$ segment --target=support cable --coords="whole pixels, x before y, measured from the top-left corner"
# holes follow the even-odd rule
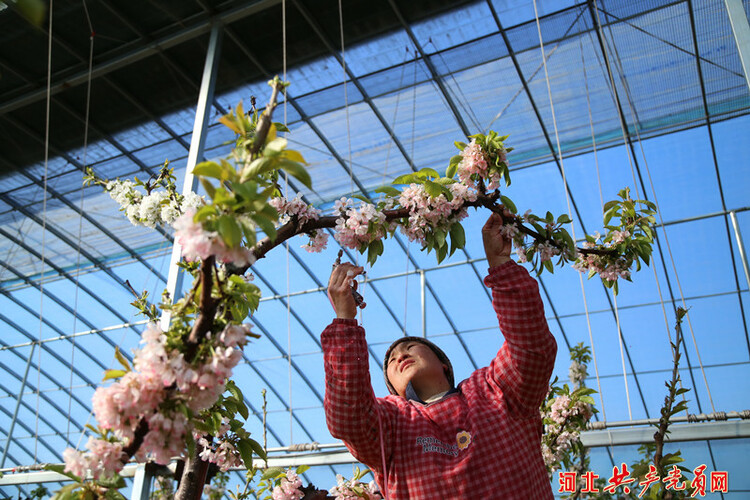
[[[546,85],[549,99],[557,150],[557,155],[563,180],[567,206],[569,216],[572,220],[572,215],[570,195],[563,159],[552,94],[547,65],[547,61],[545,56],[543,39],[541,31],[541,25],[539,19],[536,0],[533,0],[535,18],[542,56]],[[617,311],[616,300],[614,306],[617,325],[618,336],[618,340],[620,344],[621,357],[623,368],[623,376],[625,380],[625,390],[630,418],[632,419],[632,412],[624,358],[622,333],[619,322],[619,315]],[[585,296],[585,288],[583,284],[583,279],[581,274],[579,274],[579,279],[584,300],[585,309],[588,310],[587,302]],[[575,223],[571,227],[573,240],[576,241]],[[593,340],[591,332],[590,335]]]
[[[51,75],[53,19],[53,14],[54,0],[50,0],[49,9],[48,48],[47,71],[47,88],[45,118],[44,165],[43,205],[42,214],[41,269],[40,280],[39,339],[41,344],[42,336],[43,321],[44,285],[44,278],[46,254],[46,233],[47,211],[47,186],[49,155],[49,147],[50,141],[49,137],[50,125],[51,90]],[[36,398],[35,432],[34,453],[34,462],[37,461],[39,424],[39,401],[40,399],[39,390],[41,379],[41,349],[37,352],[38,358],[37,383]]]
[[[683,307],[687,312],[686,317],[698,360],[704,382],[711,406],[713,412],[716,412],[712,395],[705,372],[695,334],[692,325],[689,312],[681,285],[666,229],[665,230],[661,211],[657,210],[657,215],[662,226],[665,242],[675,276],[675,278]],[[658,199],[648,163],[643,146],[639,130],[638,121],[634,119],[634,129],[639,147],[643,160],[652,193],[654,197],[654,201],[658,208],[659,204]],[[615,61],[618,65],[619,74],[620,78],[631,115],[635,116],[635,112],[628,85],[624,79],[624,74],[618,54],[615,54]],[[593,0],[598,24],[601,26],[599,19],[599,10],[596,4],[596,0]],[[614,80],[612,80],[613,88],[614,90]],[[610,38],[612,36],[610,27]]]
[[[606,67],[606,72],[604,76],[610,85],[607,86],[611,97],[618,113],[624,146],[629,143],[623,114],[617,97],[615,93],[614,80],[612,76],[611,70],[605,59],[604,64],[599,58],[597,53],[597,58],[600,68]],[[655,265],[651,267],[653,272],[659,300],[663,315],[665,328],[671,352],[674,354],[674,349],[672,345],[671,329],[657,270]],[[638,183],[636,177],[634,161],[630,149],[626,147],[626,152],[636,193],[638,193]],[[606,58],[606,44],[603,42],[600,44]],[[680,388],[683,388],[682,379],[679,379]],[[593,46],[593,41],[591,38],[591,33],[588,33],[590,41]],[[597,23],[600,27],[600,22],[597,14]],[[600,32],[602,41],[604,38],[603,32]],[[685,401],[685,395],[681,396]]]
[[[591,107],[589,87],[582,42],[579,39],[581,51],[581,60],[584,76],[584,82],[586,93],[587,105],[592,143],[599,191],[600,203],[603,211],[604,204],[603,200],[601,180],[596,141]],[[596,379],[602,414],[602,418],[606,423],[606,413],[603,396],[596,352],[592,331],[589,312],[583,283],[582,274],[578,272],[583,296],[586,321],[591,347]]]
[[[340,35],[341,55],[341,61],[343,76],[344,97],[348,151],[348,157],[350,180],[350,194],[354,192],[354,178],[352,160],[351,135],[350,132],[350,119],[348,97],[347,72],[345,50],[343,22],[343,11],[342,0],[338,0],[338,8]]]
[[[290,445],[294,444],[293,435],[293,423],[294,419],[293,408],[292,365],[291,353],[292,347],[291,332],[290,267],[290,252],[289,241],[285,241],[286,261],[286,281],[287,331],[287,363],[288,379],[289,441]],[[286,0],[282,0],[282,37],[283,81],[286,82],[287,66],[287,48],[286,25]],[[284,171],[284,196],[289,201],[289,184],[288,173]],[[284,85],[283,95],[284,95],[284,125],[286,128],[287,122],[287,100],[286,95],[287,89]]]
[[[88,24],[90,45],[89,48],[89,70],[86,94],[86,98],[84,124],[84,142],[82,160],[83,169],[81,174],[85,177],[85,170],[87,166],[87,156],[89,125],[91,92],[94,46],[94,39],[95,33],[87,7],[86,0],[82,0],[84,10]],[[77,313],[79,294],[80,263],[81,257],[82,233],[84,206],[84,183],[82,182],[80,190],[79,211],[80,212],[77,238],[76,259],[75,288],[74,296],[72,333],[76,333],[78,315]],[[68,408],[68,416],[66,432],[66,440],[69,442],[72,405],[73,378],[75,361],[76,341],[75,335],[71,340],[71,353],[69,387]]]

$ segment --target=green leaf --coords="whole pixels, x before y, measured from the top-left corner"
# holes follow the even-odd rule
[[[104,495],[105,500],[106,499],[115,500],[127,500],[125,496],[117,490],[115,489],[109,489]]]
[[[515,214],[517,211],[516,205],[513,203],[511,199],[505,196],[500,196],[501,203],[510,211]]]
[[[450,253],[452,255],[456,249],[464,248],[465,244],[465,233],[464,229],[461,224],[457,222],[450,229],[451,250]]]
[[[392,184],[396,185],[403,184],[410,184],[414,182],[415,182],[416,178],[414,174],[406,174],[399,176],[393,180]]]
[[[218,225],[217,229],[219,234],[227,245],[231,248],[238,247],[242,240],[242,233],[236,219],[229,215],[221,215],[218,219]]]
[[[446,234],[444,231],[437,229],[433,229],[433,233],[435,237],[436,243],[436,247],[440,248],[441,247],[445,246],[446,240]]]
[[[572,222],[568,214],[561,214],[557,219],[557,224],[565,224],[570,223]]]
[[[218,164],[212,161],[206,161],[198,164],[194,167],[192,173],[199,176],[216,178],[221,180],[223,171],[222,167]]]
[[[432,181],[425,179],[424,183],[425,189],[428,195],[434,198],[438,197],[443,191],[442,186]]]
[[[416,173],[421,177],[423,177],[428,176],[434,178],[438,178],[440,177],[439,173],[435,170],[431,168],[426,167],[421,169]]]
[[[397,189],[391,186],[385,185],[387,186],[382,186],[375,189],[374,191],[377,193],[383,193],[387,196],[395,197],[400,196],[401,192]]]
[[[103,378],[102,381],[104,381],[112,379],[116,379],[124,376],[127,372],[123,370],[111,369],[107,370],[106,370]]]
[[[367,248],[368,252],[367,258],[367,262],[372,266],[376,261],[379,256],[382,255],[384,248],[382,240],[373,240]]]
[[[109,488],[122,488],[126,486],[125,480],[120,475],[116,474],[114,476],[97,480],[96,483],[104,487]]]
[[[263,153],[265,155],[272,156],[280,153],[286,148],[287,144],[287,140],[281,137],[277,137],[270,141],[265,147]]]
[[[438,264],[439,264],[444,260],[447,255],[448,251],[448,245],[444,245],[437,248],[436,249],[437,260]]]
[[[194,222],[201,222],[212,216],[217,214],[217,208],[213,205],[204,205],[198,209],[193,218]]]
[[[279,161],[280,167],[287,172],[304,184],[308,189],[312,189],[312,181],[309,173],[305,167],[299,163],[285,159]]]
[[[295,471],[298,475],[300,475],[304,473],[311,468],[307,465],[301,465],[297,467]]]
[[[446,170],[445,176],[448,178],[453,178],[457,172],[457,168],[458,162],[454,163],[450,163],[447,169]]]
[[[603,211],[605,213],[615,206],[619,204],[619,201],[617,200],[611,200],[604,204]]]
[[[244,182],[276,168],[276,162],[274,159],[266,157],[258,157],[243,169],[240,182]]]
[[[365,203],[370,203],[370,200],[366,197],[362,195],[358,194],[355,194],[351,197],[357,199]]]
[[[282,157],[288,160],[303,164],[307,163],[301,153],[295,150],[286,150],[282,152]]]
[[[77,482],[81,482],[81,478],[74,474],[65,471],[65,465],[61,464],[45,464],[43,467],[44,470],[52,471],[65,476]]]
[[[131,371],[132,369],[130,364],[128,361],[120,351],[118,346],[115,346],[115,356],[118,362],[123,366],[126,371]]]
[[[253,448],[248,439],[241,439],[237,446],[244,464],[247,469],[252,469],[253,465]],[[263,478],[266,479],[264,474]]]
[[[284,474],[284,469],[281,467],[269,467],[269,468],[265,470],[261,477],[261,480],[267,480],[271,478],[274,478],[280,475],[280,474]]]
[[[277,233],[275,226],[274,221],[270,220],[262,214],[257,214],[249,216],[263,231],[272,241],[276,239],[275,238]]]
[[[76,483],[74,484],[69,484],[64,486],[59,490],[52,496],[52,500],[65,500],[72,499],[77,497],[77,495],[74,495],[74,491],[81,488],[81,484]]]
[[[256,441],[250,438],[249,438],[242,440],[249,443],[252,449],[261,459],[266,460],[267,458],[265,451],[261,445]]]
[[[551,260],[548,260],[543,263],[545,269],[547,269],[550,273],[554,273],[554,267]]]
[[[458,141],[454,141],[454,145],[460,150],[462,150],[468,145],[464,142]]]

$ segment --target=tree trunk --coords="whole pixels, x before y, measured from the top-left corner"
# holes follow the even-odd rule
[[[196,442],[196,451],[187,459],[179,484],[178,489],[175,495],[175,500],[197,500],[201,499],[206,479],[209,466],[209,462],[200,459],[199,454],[202,448]]]

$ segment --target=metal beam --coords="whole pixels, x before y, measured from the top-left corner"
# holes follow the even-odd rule
[[[700,57],[700,50],[697,38],[696,22],[692,0],[688,0],[687,2],[696,61],[697,76],[700,84],[702,101],[711,151],[714,168],[722,209],[726,214],[727,210],[722,181],[715,144],[712,124],[708,118],[709,112],[708,102]],[[748,351],[750,355],[750,333],[747,326],[745,310],[740,290],[740,279],[731,242],[731,234],[728,217],[724,216],[724,222],[737,294],[737,298]],[[735,231],[742,261],[745,269],[746,279],[750,278],[747,267],[747,259],[744,255],[744,248],[735,217],[734,212],[730,212],[730,216]],[[750,287],[750,279],[747,283]]]
[[[137,47],[121,55],[115,57],[93,67],[90,78],[94,79],[180,44],[198,37],[209,31],[213,22],[228,24],[269,8],[280,3],[282,0],[255,0],[244,4],[212,17],[204,17],[181,29],[176,32],[163,36],[144,46]],[[0,105],[0,115],[2,115],[45,98],[47,94],[46,89],[38,89]],[[89,72],[86,68],[67,78],[61,77],[58,81],[51,85],[51,95],[55,95],[61,91],[89,82]],[[71,68],[66,68],[58,74],[69,74]],[[101,58],[107,58],[105,53]]]
[[[750,437],[750,421],[742,421],[733,422],[715,422],[680,424],[670,425],[668,434],[664,437],[666,442],[698,441],[720,439],[734,439]],[[648,427],[589,431],[582,432],[580,436],[585,447],[617,446],[653,443],[654,429],[652,425]]]
[[[214,23],[212,27],[203,72],[194,122],[193,130],[182,190],[182,195],[196,191],[198,179],[191,173],[198,161],[203,159],[205,143],[212,102],[214,98],[214,92],[221,50],[221,43],[223,32],[223,26],[219,23]],[[169,265],[169,271],[166,289],[173,302],[180,298],[184,274],[177,265],[181,258],[181,245],[174,240]],[[169,327],[171,311],[163,310],[161,320],[161,328],[166,331]]]
[[[47,290],[43,290],[39,283],[33,281],[28,277],[22,274],[7,262],[0,260],[0,266],[4,267],[9,270],[18,278],[28,285],[33,287],[42,292],[72,315],[77,316],[90,330],[96,330],[94,324],[79,314],[66,303]],[[140,331],[133,325],[108,302],[84,285],[78,282],[77,286],[110,312],[124,324],[128,323],[133,331],[140,335]],[[41,254],[23,242],[17,239],[0,227],[0,234],[9,240],[20,246],[26,251],[34,257],[41,260]],[[76,283],[75,279],[69,274],[50,260],[47,262],[50,267],[72,283]],[[105,337],[114,348],[115,344],[112,341]],[[8,291],[3,291],[3,294],[10,295]],[[129,358],[127,353],[122,354]]]
[[[138,464],[135,471],[134,476],[133,484],[131,492],[131,500],[147,500],[150,496],[151,484],[153,477],[147,463],[145,464]]]
[[[748,23],[748,19],[745,13],[742,0],[724,0],[725,5],[732,29],[745,76],[746,82],[750,90],[750,26]]]
[[[428,69],[434,81],[457,122],[463,134],[467,137],[470,135],[469,129],[459,111],[449,92],[436,69],[432,63],[431,59],[427,56],[413,32],[410,26],[406,21],[399,9],[394,0],[388,0],[392,9],[409,38],[418,51],[421,57]]]
[[[21,383],[21,387],[18,393],[16,404],[7,436],[5,447],[3,451],[2,457],[0,460],[0,469],[4,466],[7,454],[9,448],[18,414],[30,367],[33,355],[37,344],[32,344],[27,361],[25,371]]]
[[[750,267],[748,264],[748,258],[746,253],[744,244],[735,212],[731,210],[730,214],[731,220],[735,235],[741,260],[742,260],[747,285],[750,287]]]

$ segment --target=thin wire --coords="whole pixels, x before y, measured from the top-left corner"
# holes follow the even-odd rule
[[[387,146],[385,163],[382,174],[380,184],[384,186],[388,173],[388,171],[390,156],[393,144],[393,140],[389,140]],[[393,117],[390,124],[391,129],[395,130],[395,126],[401,98],[401,92],[396,93],[396,101],[393,114]],[[399,88],[403,88],[403,85],[406,67],[409,56],[409,49],[407,45],[405,52],[404,61],[403,61],[399,84]],[[416,61],[415,66],[416,68]]]
[[[711,406],[713,412],[716,412],[709,384],[706,376],[699,349],[692,325],[688,308],[684,296],[668,236],[660,210],[657,210],[657,215],[661,224],[665,242],[675,276],[681,301],[685,310],[689,328],[696,352],[700,368]],[[646,170],[647,175],[656,206],[659,206],[658,199],[639,131],[638,120],[633,119],[634,129]],[[624,78],[624,73],[621,67],[618,67],[619,74],[631,115],[635,117],[635,112],[627,83]],[[599,19],[599,11],[595,0],[594,1],[595,12],[598,24],[601,28],[601,23]],[[614,90],[614,81],[610,71],[610,76]],[[611,26],[610,29],[610,37],[614,40],[612,37]],[[635,183],[635,173],[634,176],[634,182],[637,190],[637,183]],[[620,63],[618,55],[615,60]],[[671,332],[669,336],[671,347]],[[669,326],[667,330],[669,333]]]
[[[600,205],[603,211],[604,204],[603,200],[601,180],[596,142],[594,130],[587,73],[582,42],[579,38],[581,53],[581,60],[584,76],[584,81],[586,93],[589,121],[596,169],[600,201]],[[606,421],[606,412],[604,403],[599,371],[589,313],[585,294],[585,290],[581,273],[579,273],[579,279],[583,294],[587,325],[591,347],[596,380],[603,420]]]
[[[515,100],[524,90],[523,84],[521,85],[516,92],[499,112],[495,116],[489,123],[485,129],[485,134],[493,124],[499,119]],[[583,14],[583,8],[562,36],[560,41],[547,53],[546,60],[549,60],[554,53],[560,46],[563,40],[565,40],[570,31],[576,24],[578,20]],[[531,81],[535,78],[539,71],[541,71],[544,63],[540,63],[527,80]]]
[[[84,137],[83,156],[82,160],[83,170],[82,174],[85,178],[85,170],[87,166],[87,155],[91,91],[94,45],[94,40],[95,32],[93,28],[85,0],[82,1],[87,20],[90,34],[89,67],[88,72],[85,115],[84,126]],[[73,312],[73,322],[72,333],[76,333],[77,323],[77,310],[79,294],[80,263],[81,253],[83,216],[79,216],[79,220],[76,257],[75,290]],[[71,357],[70,368],[68,414],[66,433],[66,440],[69,441],[72,410],[73,374],[73,368],[75,363],[76,339],[73,335],[71,349]],[[82,182],[81,186],[79,206],[79,213],[84,214],[84,185]]]
[[[283,75],[282,79],[286,84],[287,74],[287,56],[286,15],[286,0],[282,0],[282,28],[283,68]],[[284,100],[284,104],[283,108],[284,116],[284,125],[287,126],[287,88],[285,85],[283,90]]]
[[[41,258],[40,291],[39,326],[39,343],[41,346],[43,323],[44,280],[46,253],[46,233],[47,211],[47,186],[49,151],[50,114],[51,100],[51,77],[53,12],[53,0],[50,0],[49,9],[48,46],[47,76],[45,124],[44,165],[44,174],[43,193]],[[34,461],[36,464],[38,449],[39,419],[41,371],[41,353],[42,349],[38,349],[38,356],[36,398],[35,430],[34,451]]]
[[[352,161],[351,135],[350,130],[350,120],[348,98],[348,93],[347,76],[345,50],[343,22],[343,11],[342,0],[338,0],[338,8],[340,31],[340,39],[342,59],[343,84],[344,88],[345,111],[348,149],[348,159],[350,179],[350,193],[354,194],[353,166]]]
[[[535,18],[542,55],[546,85],[549,99],[556,141],[557,153],[563,180],[567,206],[569,216],[572,220],[572,214],[570,197],[561,148],[553,100],[547,66],[541,29],[536,2],[536,0],[533,0]],[[618,338],[620,342],[621,355],[623,366],[623,375],[625,379],[625,389],[628,405],[628,412],[632,415],[631,405],[627,381],[627,374],[624,368],[624,357],[623,353],[621,331],[619,323],[619,316],[615,306],[618,334]],[[580,282],[586,310],[588,310],[585,297],[585,290],[582,275],[578,274]],[[577,241],[575,230],[575,224],[571,225],[573,240]],[[590,334],[592,339],[594,337]]]
[[[481,126],[477,117],[468,99],[464,93],[462,87],[456,80],[454,72],[448,71],[448,75],[453,82],[458,92],[458,95],[454,94],[460,107],[464,109],[476,128],[476,130],[481,130]],[[441,52],[430,37],[427,46],[431,44],[444,67],[448,70],[449,67]],[[429,57],[425,53],[425,58]]]
[[[650,266],[654,275],[657,291],[659,298],[659,302],[663,315],[665,330],[672,355],[674,356],[674,350],[668,316],[657,270],[657,265]],[[611,97],[620,117],[621,129],[625,135],[622,116],[620,113],[620,109],[617,104],[613,90],[613,82],[610,80],[611,86],[607,86]],[[627,156],[631,164],[631,172],[633,176],[633,182],[637,187],[637,183],[630,155]],[[604,67],[599,57],[595,52],[600,68]],[[683,388],[682,377],[678,382],[681,389]],[[588,34],[590,42],[593,44],[590,31]],[[682,397],[683,401],[687,402],[685,395],[683,393]],[[686,416],[689,412],[688,407],[685,408]],[[628,139],[623,135],[625,145]],[[607,78],[606,73],[603,77]],[[602,40],[604,38],[602,32]]]
[[[290,278],[290,252],[289,241],[285,241],[286,257],[286,281],[287,297],[286,301],[287,309],[287,343],[288,377],[289,384],[288,388],[289,408],[289,443],[293,445],[293,402],[292,365],[291,355],[292,351],[291,332],[291,300],[290,295],[291,291]],[[287,63],[286,13],[286,0],[282,0],[282,39],[283,61],[283,80],[286,81]],[[287,109],[286,86],[283,91],[284,95],[284,125],[287,126]],[[289,199],[288,190],[289,188],[288,175],[285,171],[284,176],[285,184],[284,195],[287,200]]]

